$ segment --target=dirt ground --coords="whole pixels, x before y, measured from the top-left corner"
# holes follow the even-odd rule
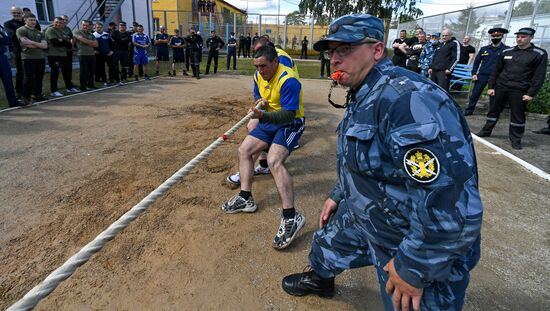
[[[0,113],[0,288],[0,310],[8,307],[181,167],[243,116],[252,99],[250,77],[216,76],[199,80],[162,78],[62,100],[30,108]],[[236,148],[246,133],[243,128],[151,207],[37,306],[39,310],[382,310],[378,285],[372,267],[345,272],[337,278],[337,294],[332,300],[313,297],[296,298],[286,295],[280,287],[282,276],[302,270],[306,265],[312,234],[317,227],[320,208],[335,180],[335,129],[342,112],[327,104],[328,81],[305,80],[303,84],[307,120],[301,148],[289,157],[288,166],[294,178],[297,208],[305,214],[307,222],[298,239],[287,250],[277,251],[270,246],[279,222],[279,199],[270,175],[256,178],[253,191],[259,208],[255,214],[224,215],[220,209],[221,203],[237,191],[224,184],[225,177],[237,169]],[[482,145],[477,145],[482,196],[485,208],[481,262],[472,274],[465,310],[550,310],[550,204],[549,183],[529,173],[519,166]]]

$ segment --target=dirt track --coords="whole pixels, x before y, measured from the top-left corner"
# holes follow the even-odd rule
[[[0,114],[0,230],[0,310],[9,306],[161,183],[244,115],[251,102],[251,77],[220,76],[200,80],[163,78],[77,97],[31,108]],[[367,268],[345,273],[337,279],[337,296],[330,300],[313,297],[297,298],[286,296],[279,287],[283,275],[301,270],[306,264],[312,232],[317,228],[319,209],[334,181],[335,128],[341,113],[327,105],[328,81],[304,81],[304,98],[307,120],[301,148],[290,157],[288,165],[294,179],[298,209],[305,213],[307,223],[295,245],[282,252],[272,249],[270,244],[278,225],[279,199],[270,176],[257,177],[253,192],[260,209],[252,215],[224,215],[219,205],[236,191],[224,185],[223,179],[236,168],[235,148],[246,133],[243,129],[140,217],[37,306],[39,310],[114,309],[131,310],[140,309],[311,310],[378,310],[382,309],[373,268]],[[465,310],[550,310],[550,213],[549,184],[530,174],[507,159],[482,146],[477,146],[483,200],[485,205],[482,259],[473,274]]]

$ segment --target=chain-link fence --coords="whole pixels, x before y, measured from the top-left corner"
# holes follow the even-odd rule
[[[179,11],[153,10],[153,29],[152,38],[159,30],[160,26],[166,26],[169,34],[173,33],[174,29],[179,29],[180,33],[185,35],[192,26],[199,31],[205,41],[211,30],[215,30],[222,39],[227,42],[230,33],[234,32],[238,38],[240,34],[255,36],[256,34],[261,35],[270,35],[271,41],[287,50],[300,50],[302,41],[305,38],[308,42],[308,48],[311,52],[313,43],[317,41],[327,32],[328,24],[324,23],[320,23],[310,16],[302,16],[289,20],[289,17],[285,15],[267,14],[254,14],[242,15],[229,12],[221,13],[204,13],[185,11]]]
[[[397,27],[390,31],[389,44],[398,36],[398,31],[404,29],[413,34],[415,27],[422,27],[426,33],[441,32],[442,28],[447,28],[453,31],[455,37],[461,41],[464,36],[468,35],[472,38],[471,44],[477,48],[490,43],[490,38],[487,31],[494,27],[503,27],[509,29],[510,33],[507,35],[505,43],[510,46],[516,45],[513,33],[523,27],[531,27],[536,30],[535,39],[531,42],[545,49],[550,49],[550,0],[521,0],[519,1],[511,0],[483,6],[431,16],[423,17],[411,22],[398,24]]]

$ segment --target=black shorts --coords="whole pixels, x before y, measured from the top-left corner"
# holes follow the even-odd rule
[[[173,63],[181,63],[185,62],[185,55],[183,54],[178,54],[180,55],[174,54],[173,57]]]
[[[169,53],[167,52],[159,52],[161,53],[157,53],[157,60],[160,61],[169,61]]]

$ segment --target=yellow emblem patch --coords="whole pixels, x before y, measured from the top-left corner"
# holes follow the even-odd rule
[[[409,176],[416,181],[423,183],[429,183],[435,180],[438,176],[440,172],[440,167],[439,162],[436,156],[430,151],[426,149],[422,148],[414,148],[406,152],[403,160],[405,169]]]

